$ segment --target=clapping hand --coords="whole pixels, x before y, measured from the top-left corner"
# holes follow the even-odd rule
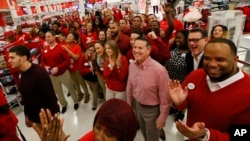
[[[116,63],[115,63],[117,67],[120,67],[122,65],[121,54],[119,54],[116,60]]]
[[[191,139],[198,138],[206,135],[205,124],[204,122],[195,122],[192,127],[187,126],[187,125],[180,120],[179,119],[176,123],[176,127],[180,133],[181,133],[185,136]]]
[[[110,68],[112,71],[115,65],[115,62],[113,58],[111,57],[113,56],[109,56],[109,62]]]
[[[70,135],[65,135],[62,129],[64,120],[60,118],[58,114],[55,114],[53,117],[49,109],[46,109],[46,113],[44,109],[41,109],[41,111],[39,115],[41,124],[41,127],[35,123],[33,125],[34,130],[36,131],[39,136],[41,140],[42,141],[66,141],[69,136]]]

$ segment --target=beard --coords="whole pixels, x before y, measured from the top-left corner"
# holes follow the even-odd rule
[[[237,67],[237,71],[234,72],[235,68],[234,70],[234,66],[231,70],[231,71],[224,73],[223,72],[220,76],[216,77],[211,76],[207,70],[205,69],[204,69],[207,74],[209,77],[212,83],[213,82],[219,82],[223,81],[227,79],[238,72],[239,71]]]
[[[118,36],[119,32],[117,31],[115,32],[114,32],[110,35],[112,35],[112,38],[114,38]]]

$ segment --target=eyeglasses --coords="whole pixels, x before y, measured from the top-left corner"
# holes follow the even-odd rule
[[[195,38],[186,40],[189,42],[187,43],[195,42],[193,43],[197,43],[202,39],[203,39],[203,37],[201,38]]]

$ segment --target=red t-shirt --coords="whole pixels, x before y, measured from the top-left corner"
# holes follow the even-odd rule
[[[79,141],[94,141],[94,131],[92,130],[87,133],[82,137],[81,137]]]

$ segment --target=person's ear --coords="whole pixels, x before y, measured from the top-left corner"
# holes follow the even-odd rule
[[[23,61],[28,60],[27,57],[28,56],[23,55],[25,56],[21,56],[21,58]]]
[[[237,64],[239,57],[238,55],[235,55],[234,60]]]

